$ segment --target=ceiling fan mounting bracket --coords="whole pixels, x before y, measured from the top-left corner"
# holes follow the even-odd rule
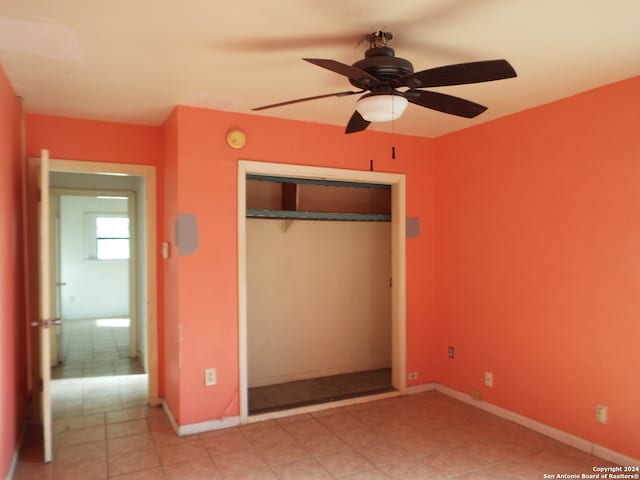
[[[381,47],[371,47],[365,51],[365,58],[373,57],[378,56],[382,56],[395,57],[395,50],[390,47],[385,46]]]
[[[389,47],[375,47],[368,49],[365,53],[365,58],[354,63],[352,66],[366,72],[375,77],[381,82],[391,84],[396,80],[411,74],[414,72],[413,66],[409,61],[399,57],[396,57],[393,49]],[[367,88],[367,85],[363,85],[360,81],[349,78],[350,83],[359,88]]]
[[[386,47],[389,41],[393,39],[393,34],[390,32],[386,32],[379,30],[375,32],[365,36],[360,40],[356,46],[366,39],[369,44],[369,48],[380,47]]]

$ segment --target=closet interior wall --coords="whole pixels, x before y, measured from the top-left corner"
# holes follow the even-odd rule
[[[384,221],[300,220],[256,217],[247,219],[248,382],[250,388],[339,374],[387,368],[391,368],[391,222]],[[288,187],[276,181],[247,180],[247,209],[288,210],[357,214],[390,214],[390,189],[318,185],[298,185],[295,192],[295,206],[283,205]]]

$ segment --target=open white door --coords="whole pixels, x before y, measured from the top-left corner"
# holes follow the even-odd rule
[[[51,369],[51,356],[50,352],[51,344],[51,329],[60,320],[52,319],[50,289],[50,225],[49,204],[50,199],[49,192],[49,154],[47,150],[41,150],[38,183],[38,239],[39,271],[38,275],[39,281],[39,321],[33,326],[39,328],[39,369],[41,384],[40,400],[41,418],[43,427],[44,445],[44,462],[52,462],[52,424],[50,391]]]

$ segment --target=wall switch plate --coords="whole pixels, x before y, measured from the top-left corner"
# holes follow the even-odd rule
[[[606,406],[602,405],[596,405],[596,412],[595,414],[597,422],[604,424],[606,424],[608,420],[608,409]]]
[[[494,386],[493,381],[493,374],[490,372],[485,372],[485,386],[492,387]]]
[[[205,386],[211,386],[216,385],[217,381],[217,373],[215,368],[209,368],[205,369]]]
[[[448,349],[448,358],[450,359],[454,359],[454,348],[453,346],[449,346]]]
[[[408,380],[417,380],[418,378],[418,372],[414,371],[408,373]]]

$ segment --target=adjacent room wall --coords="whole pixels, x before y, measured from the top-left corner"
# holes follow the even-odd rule
[[[20,103],[2,68],[0,66],[0,167],[3,171],[0,175],[0,393],[0,417],[2,424],[0,431],[0,479],[8,474],[18,442],[27,407],[26,328],[24,285],[24,241],[22,215],[21,130]]]
[[[61,289],[60,307],[63,320],[86,318],[129,316],[129,260],[99,260],[93,257],[95,246],[95,231],[91,232],[89,222],[95,224],[95,214],[120,214],[128,217],[128,201],[124,199],[99,199],[94,196],[60,195],[60,241],[59,245],[60,257],[60,279],[64,284]]]
[[[640,320],[640,76],[437,139],[437,288],[438,322],[432,336],[437,339],[436,380],[465,393],[480,388],[485,400],[632,457],[640,459],[640,355],[638,351]],[[609,424],[598,424],[595,419],[595,404],[608,405]],[[483,372],[494,372],[494,388],[483,387]],[[448,345],[456,346],[456,360],[446,359]]]
[[[247,222],[248,387],[262,386],[309,378],[391,367],[391,237],[390,222],[352,222],[296,220],[284,230],[282,220],[249,218]]]

